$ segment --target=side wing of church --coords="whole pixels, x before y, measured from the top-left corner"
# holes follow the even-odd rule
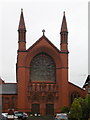
[[[24,18],[23,14],[23,10],[21,10],[21,14],[20,19],[18,30],[18,50],[16,68],[16,73],[17,83],[10,83],[12,84],[4,83],[2,85],[2,111],[7,113],[8,109],[14,108],[15,110],[22,111],[34,114],[37,113],[43,115],[55,115],[55,114],[60,112],[63,106],[70,106],[70,105],[75,97],[83,97],[86,95],[86,91],[79,87],[73,84],[68,81],[68,53],[69,55],[68,46],[68,32],[66,19],[65,15],[65,11],[64,13],[61,27],[60,36],[60,49],[59,49],[53,45],[49,39],[45,36],[45,30],[42,31],[43,35],[31,46],[27,49],[26,48],[26,30]]]

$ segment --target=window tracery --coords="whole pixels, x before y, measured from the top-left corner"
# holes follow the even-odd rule
[[[56,70],[54,69],[56,69],[55,64],[53,60],[50,56],[45,53],[41,53],[37,55],[32,59],[30,66],[30,80],[33,81],[53,81],[54,83],[55,79],[55,74]]]

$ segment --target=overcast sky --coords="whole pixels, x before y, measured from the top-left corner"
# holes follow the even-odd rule
[[[67,25],[69,34],[68,35],[68,39],[69,59],[69,80],[73,83],[82,87],[85,81],[88,74],[88,2],[80,2],[82,1],[76,2],[61,2],[53,0],[54,1],[49,1],[43,2],[39,1],[21,2],[2,2],[0,5],[0,22],[1,20],[0,29],[0,40],[1,38],[0,45],[1,45],[0,49],[0,57],[2,61],[0,63],[1,68],[0,69],[0,74],[1,78],[5,80],[5,82],[16,82],[16,63],[17,59],[18,41],[18,33],[17,31],[20,18],[21,8],[23,8],[24,18],[26,26],[27,31],[26,35],[27,35],[26,39],[27,43],[27,48],[29,47],[35,42],[42,36],[42,29],[45,29],[45,34],[48,39],[59,49],[60,47],[60,31],[63,15],[63,11],[65,11],[66,15]]]

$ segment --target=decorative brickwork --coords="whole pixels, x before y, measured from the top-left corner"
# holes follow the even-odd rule
[[[63,106],[69,106],[71,103],[74,97],[80,97],[78,96],[84,97],[86,93],[84,92],[86,91],[81,88],[80,88],[69,82],[68,81],[68,33],[67,24],[65,15],[65,11],[64,13],[60,34],[61,37],[60,50],[50,42],[50,41],[45,35],[45,30],[42,31],[43,33],[42,37],[26,50],[26,29],[24,19],[23,10],[21,10],[21,14],[20,19],[18,31],[18,50],[16,68],[16,77],[17,85],[13,85],[14,87],[13,92],[9,91],[12,89],[5,90],[5,85],[3,85],[3,97],[2,101],[3,105],[3,112],[6,112],[8,109],[13,107],[16,110],[20,111],[29,112],[33,114],[38,113],[36,114],[46,115],[55,114],[60,112]],[[7,88],[9,88],[9,85],[6,85]]]

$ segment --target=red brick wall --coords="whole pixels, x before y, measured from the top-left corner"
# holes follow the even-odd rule
[[[44,37],[43,37],[36,43],[38,44],[36,44],[31,47],[25,52],[19,52],[18,55],[18,60],[17,64],[18,68],[17,71],[18,87],[18,107],[19,111],[20,109],[25,111],[30,110],[31,110],[31,104],[28,100],[28,95],[27,93],[29,84],[31,84],[30,81],[30,63],[33,57],[39,53],[44,52],[51,56],[53,59],[56,65],[56,84],[58,87],[58,91],[56,92],[56,96],[57,96],[54,100],[53,105],[54,103],[55,113],[60,112],[60,109],[65,105],[66,107],[69,103],[68,98],[68,53],[62,53],[54,46]],[[40,100],[41,108],[41,114],[45,114],[45,106],[46,102],[43,103],[43,101],[41,102]],[[30,94],[32,93],[29,93],[29,97],[31,96]],[[51,94],[54,95],[54,92]],[[45,97],[47,97],[46,95]]]
[[[2,112],[8,112],[8,109],[13,109],[12,104],[12,98],[13,96],[15,100],[14,103],[14,108],[16,111],[17,107],[17,95],[2,95]]]

